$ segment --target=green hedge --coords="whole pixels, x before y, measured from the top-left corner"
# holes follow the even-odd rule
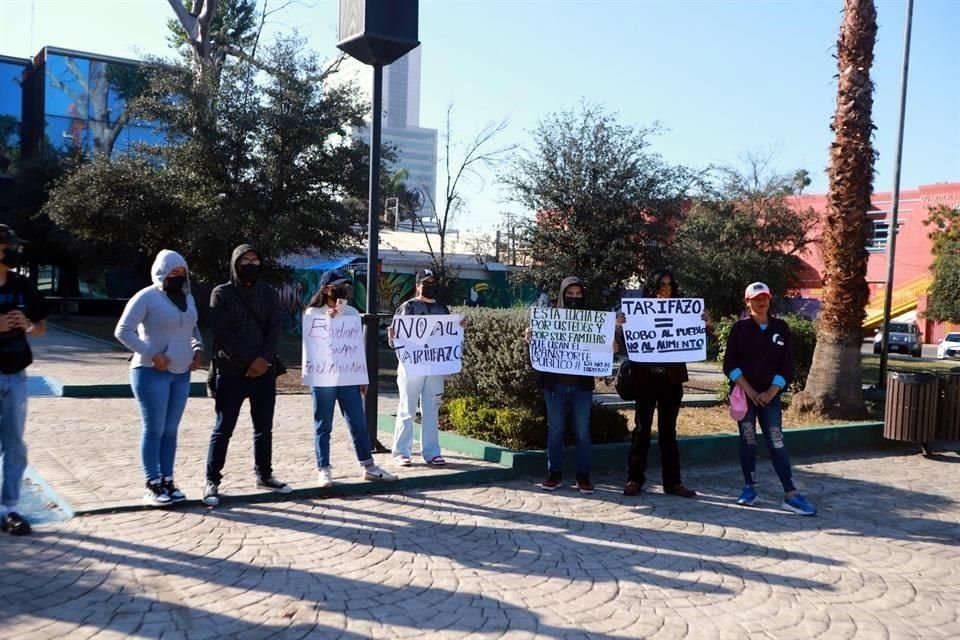
[[[527,344],[522,335],[529,324],[529,309],[456,308],[454,312],[463,314],[466,321],[465,341],[462,371],[448,378],[445,385],[443,414],[444,426],[462,434],[510,448],[544,448],[546,443],[546,425],[545,408],[537,374],[530,365]],[[627,419],[614,410],[594,404],[591,421],[591,435],[593,443],[620,442],[628,435]],[[572,444],[572,433],[566,433],[566,442]]]
[[[789,325],[793,339],[794,367],[794,378],[788,390],[798,391],[803,389],[812,363],[813,354],[816,344],[816,321],[793,314],[788,314],[780,317]],[[734,316],[727,316],[720,319],[716,324],[714,329],[718,346],[717,360],[722,363],[728,338],[734,324],[738,318]],[[721,400],[726,401],[729,395],[728,385],[722,385],[718,393]]]
[[[461,397],[445,400],[444,423],[459,434],[497,444],[512,449],[542,449],[546,447],[547,429],[545,416],[526,409],[505,407],[492,407],[476,397]],[[595,444],[624,441],[629,433],[627,419],[617,411],[604,406],[595,404],[592,409],[591,420],[591,441]],[[573,433],[568,428],[565,438],[565,445],[573,445]]]

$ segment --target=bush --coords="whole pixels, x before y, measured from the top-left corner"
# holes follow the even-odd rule
[[[788,314],[780,317],[789,325],[793,341],[794,367],[794,376],[788,390],[797,391],[803,389],[812,363],[813,354],[816,343],[816,321],[794,314]],[[718,347],[717,360],[722,363],[728,338],[734,324],[738,318],[734,316],[727,316],[720,319],[715,325]],[[717,396],[724,402],[728,400],[729,394],[728,385],[722,385]]]
[[[525,408],[494,407],[475,397],[460,397],[447,400],[445,404],[445,425],[462,435],[490,442],[513,449],[542,449],[546,447],[547,427],[545,415]],[[627,419],[617,411],[595,403],[591,413],[591,441],[595,444],[624,441],[628,433]],[[567,446],[574,444],[573,432],[568,429],[564,439]]]
[[[529,363],[528,346],[523,337],[524,331],[529,325],[529,309],[455,308],[454,312],[463,314],[466,321],[465,339],[462,372],[448,378],[445,385],[445,394],[449,397],[467,397],[482,398],[485,405],[493,407],[523,408],[543,416],[537,380],[537,375]]]

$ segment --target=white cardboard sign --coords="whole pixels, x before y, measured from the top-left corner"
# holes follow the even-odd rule
[[[393,343],[400,365],[406,374],[412,376],[445,375],[457,373],[461,370],[462,362],[464,333],[461,324],[462,316],[458,314],[446,314],[444,315],[408,315],[394,316],[392,324],[393,332]]]
[[[646,363],[676,363],[702,361],[706,360],[707,333],[704,318],[704,304],[702,299],[694,298],[624,298],[621,304],[625,319],[623,327],[628,356],[631,361]]]
[[[303,339],[302,384],[312,387],[330,387],[356,385],[367,385],[369,381],[367,369],[363,333],[360,317],[355,315],[338,315],[331,318],[324,308],[309,308],[303,313],[302,330]]]
[[[533,307],[530,311],[531,324],[530,357],[533,368],[537,371],[596,377],[611,375],[613,366],[613,342],[616,318],[616,313],[578,309]]]

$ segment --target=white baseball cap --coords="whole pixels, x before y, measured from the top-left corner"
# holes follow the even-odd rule
[[[746,287],[744,296],[747,301],[761,295],[767,295],[768,297],[772,297],[769,287],[765,284],[761,282],[754,282]]]

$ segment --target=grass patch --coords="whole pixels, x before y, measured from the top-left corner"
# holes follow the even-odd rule
[[[888,359],[888,371],[895,371],[915,373],[925,372],[942,373],[960,373],[960,362],[953,360],[922,360],[911,357],[891,354]],[[869,355],[861,356],[862,378],[864,384],[877,384],[879,379],[880,355]]]

